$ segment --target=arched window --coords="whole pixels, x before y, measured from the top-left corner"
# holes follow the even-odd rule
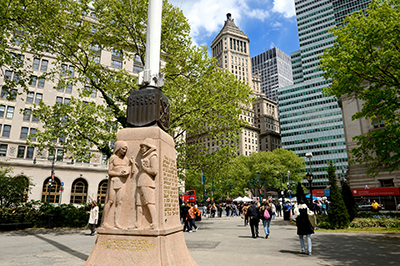
[[[88,183],[84,179],[80,178],[76,180],[75,180],[72,185],[71,192],[70,203],[73,204],[85,204],[87,200]]]
[[[51,178],[52,177],[50,177],[46,179],[43,184],[42,195],[42,201],[44,202],[55,203],[59,203],[60,193],[59,195],[60,180],[56,177],[55,176],[49,191],[49,182]],[[50,194],[49,192],[50,190]]]
[[[98,202],[98,204],[104,204],[105,202],[106,196],[108,185],[108,180],[106,179],[104,180],[102,180],[99,184],[97,196]]]

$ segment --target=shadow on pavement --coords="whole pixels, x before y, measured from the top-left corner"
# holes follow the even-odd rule
[[[400,242],[398,237],[389,237],[381,234],[377,235],[344,234],[333,234],[317,233],[318,234],[312,236],[313,252],[319,258],[329,261],[335,261],[340,265],[364,266],[393,265],[399,265],[400,249]]]
[[[60,250],[85,261],[87,260],[89,256],[78,251],[72,249],[67,246],[64,245],[57,242],[44,237],[39,235],[36,235],[34,236],[52,245]]]

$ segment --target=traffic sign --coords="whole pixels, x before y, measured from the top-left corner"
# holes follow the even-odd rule
[[[64,186],[64,182],[61,182],[61,186],[63,187]]]

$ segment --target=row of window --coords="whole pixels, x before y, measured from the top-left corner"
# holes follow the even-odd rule
[[[283,143],[285,146],[294,145],[300,144],[307,143],[315,142],[332,140],[337,139],[343,139],[345,138],[344,134],[340,134],[338,135],[324,136],[316,138],[310,139],[306,139],[291,141],[287,141]]]
[[[340,125],[330,126],[329,127],[317,128],[307,130],[292,132],[284,132],[282,133],[282,137],[288,137],[292,136],[308,134],[321,132],[334,130],[341,129],[343,128],[343,124]]]
[[[61,183],[59,179],[55,176],[51,186],[49,186],[49,182],[52,178],[48,178],[43,182],[42,195],[41,200],[49,203],[58,204],[60,201],[60,191]],[[72,183],[71,189],[70,204],[86,204],[88,199],[88,184],[85,179],[79,178]],[[99,183],[97,195],[97,200],[99,204],[104,204],[105,202],[108,184],[108,180],[104,180]]]

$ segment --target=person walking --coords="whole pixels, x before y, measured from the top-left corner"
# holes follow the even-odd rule
[[[248,219],[250,224],[251,232],[253,238],[257,238],[259,235],[259,221],[260,217],[259,212],[259,208],[256,206],[254,200],[251,205],[247,210],[246,217],[246,219]]]
[[[247,213],[248,207],[249,207],[247,202],[245,203],[244,204],[244,205],[242,209],[242,217],[244,220],[244,226],[247,226],[248,224]]]
[[[196,214],[201,215],[199,210],[194,206],[194,203],[191,203],[190,209],[188,211],[188,217],[190,225],[190,229],[189,232],[193,232],[192,231],[194,227],[195,232],[198,229],[195,223],[196,215]]]
[[[294,218],[296,219],[297,233],[298,236],[299,234],[299,238],[301,246],[301,254],[306,254],[306,250],[304,240],[304,236],[306,236],[307,242],[307,254],[310,255],[312,254],[312,247],[311,236],[314,232],[313,226],[311,224],[308,217],[309,213],[313,215],[313,212],[309,210],[307,206],[304,202],[304,200],[300,200],[298,207],[295,209],[295,213],[293,217]]]
[[[188,215],[190,208],[189,203],[186,203],[184,209],[183,207],[182,215],[184,227],[183,228],[183,232],[192,232],[191,224],[189,220],[189,213]]]
[[[277,214],[278,217],[282,217],[282,205],[278,202],[276,206]]]
[[[272,202],[270,205],[272,213],[272,219],[275,220],[276,214],[276,209],[275,202]]]
[[[222,204],[220,203],[217,208],[218,208],[218,217],[220,217],[221,219],[222,213]]]
[[[272,211],[271,204],[266,200],[264,200],[262,205],[259,210],[259,212],[261,219],[262,220],[265,233],[265,239],[267,239],[269,237],[270,233],[270,225],[272,217]]]
[[[99,212],[99,208],[97,205],[96,201],[92,201],[91,204],[91,210],[86,212],[89,216],[88,226],[91,231],[91,236],[94,236],[96,232],[96,227],[98,222]]]
[[[211,207],[211,217],[214,218],[216,213],[216,207],[214,202]]]

